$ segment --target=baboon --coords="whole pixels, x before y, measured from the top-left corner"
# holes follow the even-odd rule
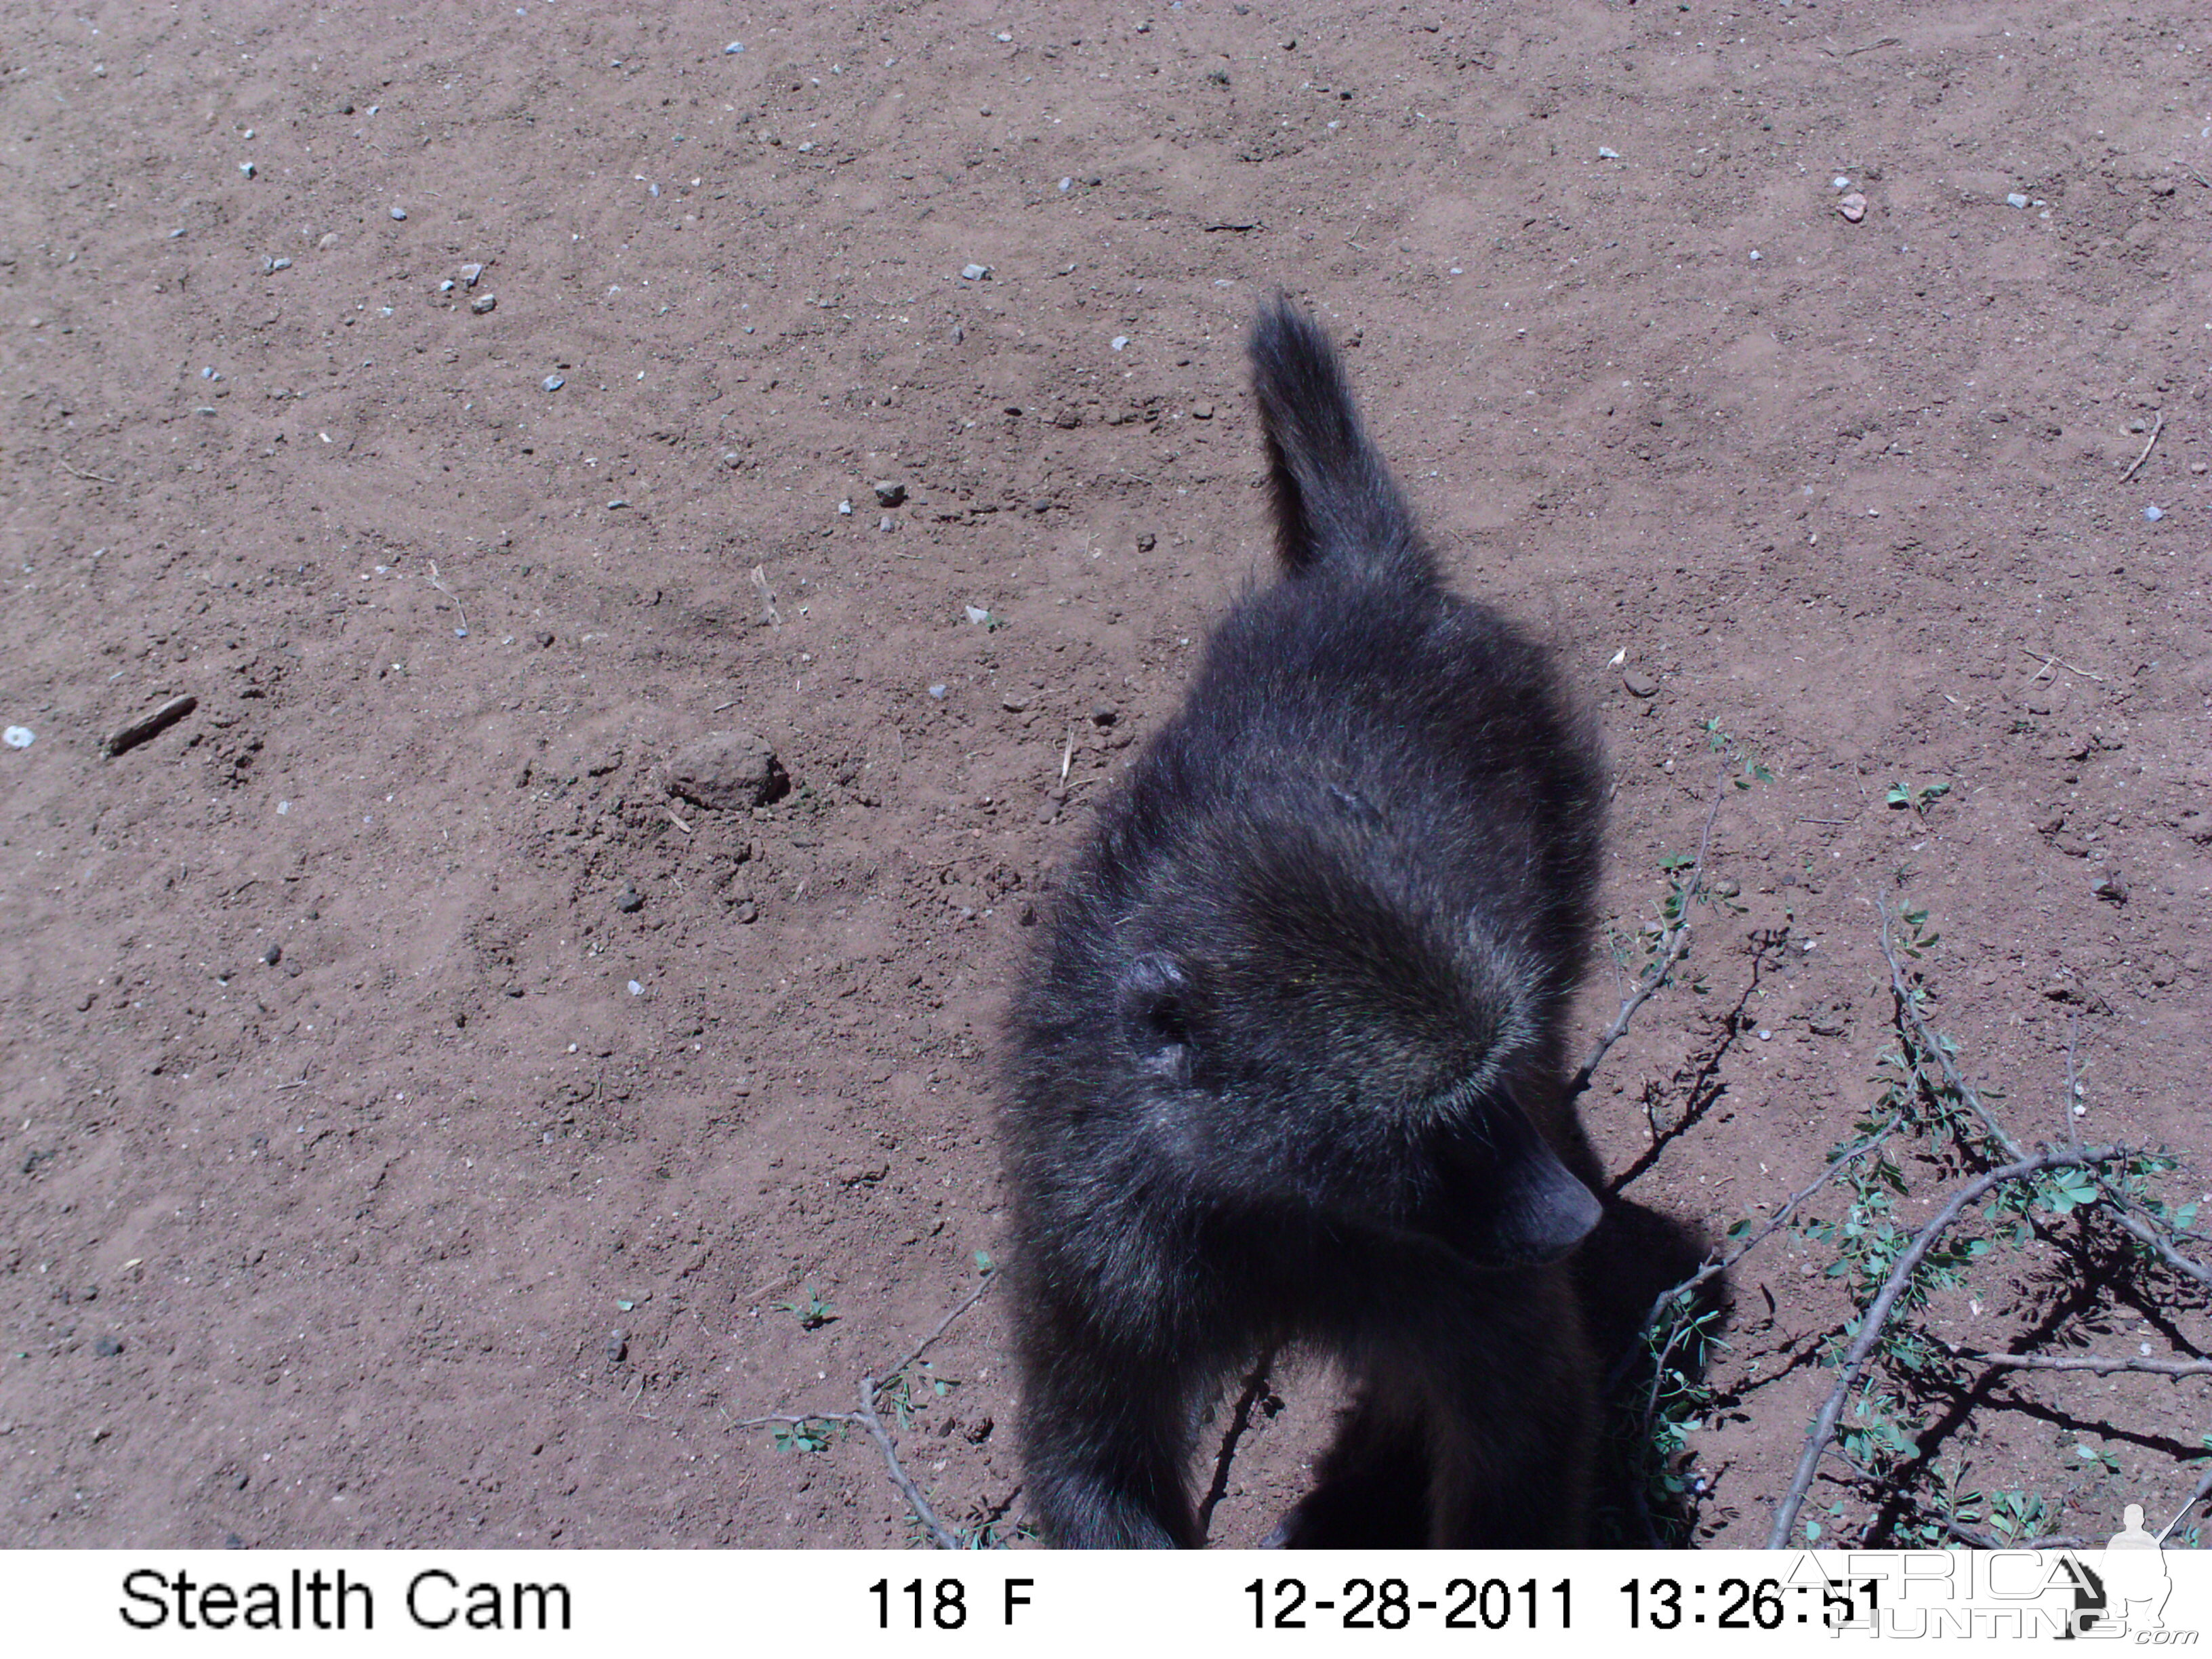
[[[1603,769],[1591,721],[1565,691],[1542,647],[1490,609],[1447,592],[1403,496],[1358,422],[1339,358],[1318,328],[1280,296],[1261,311],[1249,344],[1281,572],[1236,604],[1212,635],[1183,708],[1153,738],[1061,881],[1054,914],[1013,1000],[1004,1133],[1012,1201],[1028,1498],[1049,1540],[1063,1547],[1195,1547],[1202,1543],[1188,1480],[1199,1418],[1229,1376],[1280,1344],[1333,1352],[1354,1390],[1316,1486],[1285,1518],[1273,1541],[1300,1547],[1571,1547],[1583,1541],[1597,1415],[1595,1370],[1565,1260],[1601,1218],[1597,1170],[1566,1092],[1563,1027],[1585,957],[1601,837]]]

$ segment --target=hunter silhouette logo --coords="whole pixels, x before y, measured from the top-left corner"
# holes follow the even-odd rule
[[[2100,1583],[2102,1608],[2092,1611],[2084,1607],[2078,1590],[2075,1631],[2086,1632],[2101,1620],[2112,1620],[2112,1633],[2164,1632],[2162,1613],[2172,1590],[2171,1577],[2163,1557],[2162,1543],[2172,1525],[2155,1536],[2144,1528],[2142,1506],[2132,1504],[2124,1506],[2123,1529],[2108,1541],[2094,1577]]]

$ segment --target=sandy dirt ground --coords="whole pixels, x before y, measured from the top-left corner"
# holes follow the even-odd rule
[[[84,5],[0,11],[0,720],[32,735],[0,755],[0,1538],[15,1546],[897,1546],[917,1532],[865,1436],[795,1449],[748,1419],[851,1408],[859,1381],[923,1337],[1006,1250],[992,1110],[1005,990],[1091,810],[1176,699],[1207,624],[1267,557],[1242,339],[1258,299],[1281,286],[1324,319],[1455,583],[1536,626],[1601,716],[1617,785],[1584,1042],[1612,1018],[1673,858],[1694,851],[1717,788],[1710,721],[1774,774],[1722,801],[1690,966],[1608,1055],[1583,1106],[1626,1195],[1718,1235],[1808,1182],[1875,1103],[1894,1030],[1877,906],[1927,910],[1934,1015],[2024,1144],[2069,1134],[2176,1150],[2175,1200],[2208,1177],[2212,485],[2212,25],[2111,1],[1400,5],[726,6]],[[2206,1422],[2197,1382],[2030,1371],[1929,1390],[1905,1414],[1966,1486],[2045,1500],[2049,1529],[2106,1536],[2128,1500],[2163,1516],[2194,1486]],[[1850,1312],[1819,1241],[1783,1233],[1731,1273],[1734,1315],[1683,1463],[1697,1542],[1756,1543],[1832,1375],[1822,1351]],[[952,1526],[1018,1540],[1023,1514],[1005,1310],[988,1286],[886,1410],[906,1463]],[[2193,1356],[2209,1326],[2185,1279],[2069,1269],[2050,1249],[1991,1257],[1924,1317],[1967,1346]],[[1332,1408],[1328,1376],[1294,1370],[1241,1449],[1214,1534],[1254,1542],[1297,1491]],[[1832,1461],[1811,1499],[1832,1536],[1897,1537],[1898,1506]],[[745,744],[772,747],[788,793],[724,794]],[[108,734],[183,695],[192,713],[112,758]],[[1924,1218],[1947,1153],[1921,1146],[1900,1213]]]

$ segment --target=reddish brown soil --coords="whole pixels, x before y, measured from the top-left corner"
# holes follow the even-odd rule
[[[1746,911],[1701,917],[1698,975],[1648,1006],[1585,1103],[1615,1169],[1702,1099],[1631,1194],[1715,1230],[1808,1180],[1870,1102],[1890,1017],[1875,904],[1926,906],[1939,1020],[2026,1141],[2057,1133],[2074,1030],[2091,1138],[2172,1144],[2203,1180],[2212,854],[2206,374],[2212,343],[2212,86],[2206,30],[2118,3],[1249,5],[599,9],[523,3],[315,16],[296,5],[12,7],[0,21],[1,719],[36,736],[0,753],[0,1540],[12,1545],[888,1545],[911,1534],[871,1446],[778,1451],[748,1416],[849,1406],[859,1377],[924,1334],[1003,1245],[991,1115],[996,1021],[1034,904],[1125,758],[1172,706],[1207,623],[1266,559],[1240,338],[1258,295],[1286,286],[1340,332],[1366,406],[1462,586],[1537,623],[1601,712],[1618,779],[1607,915],[1632,933],[1706,816],[1715,720],[1777,775],[1722,808],[1714,864]],[[2043,1492],[2086,1534],[2186,1496],[2203,1413],[2162,1381],[2042,1376],[1993,1386],[1952,1440],[1978,1486]],[[1756,1542],[1831,1374],[1808,1357],[1844,1310],[1806,1244],[1778,1240],[1738,1270],[1725,1408],[1696,1443],[1707,1539]],[[902,1441],[912,1469],[957,1523],[1002,1508],[1017,1484],[1004,1310],[990,1294],[945,1339]],[[1994,1347],[2048,1313],[2049,1341],[2193,1352],[2199,1309],[2057,1288],[2024,1260],[1942,1304],[1947,1330]],[[796,788],[750,814],[671,802],[665,763],[710,731],[768,738]],[[1249,1542],[1296,1486],[1328,1399],[1312,1376],[1245,1451],[1218,1534]],[[116,759],[102,738],[175,693],[197,712]],[[1904,781],[1949,783],[1923,816],[1884,803]],[[1585,1005],[1595,1033],[1620,991],[1601,962]]]

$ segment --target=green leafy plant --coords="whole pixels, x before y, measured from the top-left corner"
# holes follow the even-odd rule
[[[849,1425],[838,1419],[823,1418],[808,1418],[799,1422],[778,1427],[773,1431],[772,1443],[776,1449],[787,1452],[816,1453],[826,1450],[847,1434]]]
[[[1932,802],[1949,793],[1952,787],[1949,782],[1938,781],[1915,785],[1909,780],[1901,780],[1888,790],[1886,796],[1887,803],[1893,808],[1909,809],[1917,816],[1924,817]]]
[[[774,1304],[778,1310],[792,1313],[798,1317],[802,1329],[811,1331],[835,1322],[837,1316],[832,1304],[819,1296],[810,1285],[801,1291],[805,1302],[794,1300]]]

